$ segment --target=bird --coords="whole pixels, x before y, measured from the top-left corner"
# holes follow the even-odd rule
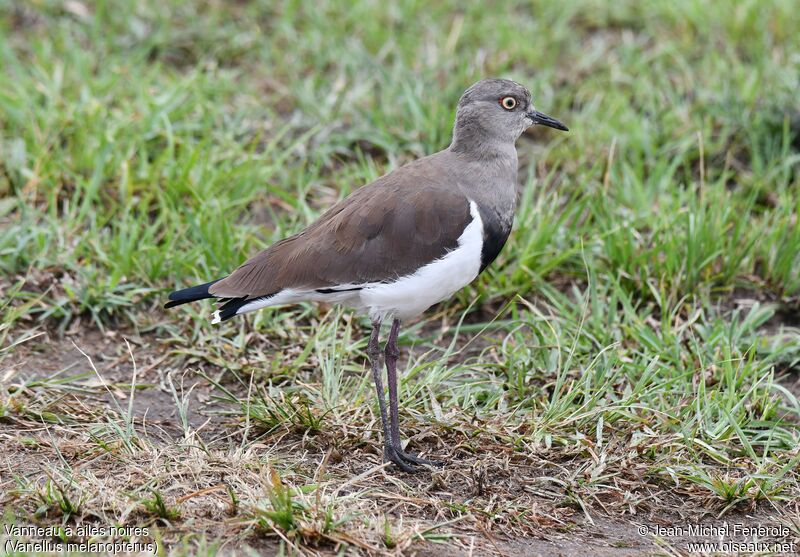
[[[383,433],[383,458],[405,472],[417,472],[421,467],[444,465],[404,451],[400,435],[397,385],[398,339],[401,325],[469,284],[494,261],[506,243],[514,222],[518,161],[515,142],[526,129],[537,124],[569,132],[562,122],[535,109],[529,90],[515,81],[489,77],[470,86],[458,100],[451,144],[443,150],[405,164],[359,188],[327,210],[307,228],[264,249],[223,278],[170,293],[165,308],[211,298],[222,304],[213,313],[213,324],[266,307],[305,302],[323,302],[346,305],[369,317],[372,328],[366,350],[377,395]],[[391,323],[383,351],[380,345],[380,330],[383,323]],[[388,410],[382,382],[382,351],[388,386]]]

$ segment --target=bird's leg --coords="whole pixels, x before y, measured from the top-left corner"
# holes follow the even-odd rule
[[[391,327],[390,334],[385,347],[385,357],[387,372],[391,426],[391,445],[396,456],[401,460],[412,464],[442,466],[442,462],[424,459],[404,452],[402,448],[399,424],[399,418],[397,376],[397,362],[400,353],[397,345],[400,323],[399,319],[394,319]]]
[[[377,394],[382,423],[384,442],[384,461],[392,461],[401,469],[408,472],[414,472],[413,468],[405,463],[401,458],[396,455],[393,446],[387,413],[382,378],[381,350],[379,339],[381,322],[379,320],[372,323],[372,330],[367,350]]]

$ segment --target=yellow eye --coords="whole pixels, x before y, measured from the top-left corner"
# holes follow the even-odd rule
[[[503,108],[507,110],[512,110],[516,107],[517,103],[516,98],[508,96],[501,99],[500,103]]]

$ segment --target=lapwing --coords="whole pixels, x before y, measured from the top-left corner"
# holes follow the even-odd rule
[[[510,233],[514,219],[518,163],[515,142],[528,127],[537,124],[568,132],[566,125],[534,109],[529,90],[516,82],[503,79],[485,79],[469,87],[458,102],[451,144],[442,151],[406,164],[362,187],[323,213],[315,223],[253,256],[224,278],[170,293],[166,308],[214,297],[222,304],[213,314],[213,324],[266,307],[312,301],[345,304],[369,316],[372,326],[367,352],[378,398],[383,430],[384,458],[408,473],[417,470],[416,465],[441,465],[403,451],[398,418],[397,365],[399,354],[397,342],[401,323],[413,318],[470,283],[498,256]],[[381,324],[391,321],[391,327],[384,351],[389,396],[388,413],[384,394],[379,336]]]

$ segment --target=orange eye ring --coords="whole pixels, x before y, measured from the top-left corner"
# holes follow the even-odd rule
[[[510,96],[506,96],[501,99],[500,103],[503,108],[510,111],[514,109],[517,105],[517,101],[514,97]]]

